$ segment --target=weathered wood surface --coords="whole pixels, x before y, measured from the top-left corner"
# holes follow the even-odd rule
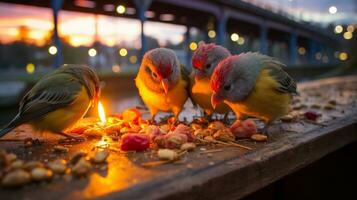
[[[32,184],[20,189],[0,189],[0,199],[84,199],[88,198],[109,199],[237,199],[245,196],[299,169],[340,148],[357,140],[357,76],[348,77],[335,78],[299,84],[300,101],[309,106],[299,111],[314,110],[322,114],[317,124],[305,121],[278,123],[271,129],[271,136],[267,143],[256,143],[249,141],[240,142],[254,149],[249,151],[232,147],[210,146],[203,146],[207,149],[222,149],[222,151],[210,154],[204,153],[204,149],[199,148],[194,152],[188,154],[178,163],[165,165],[154,168],[144,168],[140,164],[155,158],[152,152],[120,154],[112,152],[110,157],[107,171],[93,172],[88,178],[68,180],[63,178],[55,179],[51,183],[37,184]],[[51,153],[51,144],[29,148],[24,148],[21,143],[1,143],[0,147],[16,153],[23,159],[51,160],[58,157],[68,157],[73,152],[83,149],[89,149],[93,146],[89,143],[75,145],[70,148],[70,153],[58,155]],[[337,104],[335,109],[331,110],[309,108],[313,103],[322,106],[330,100],[335,100]]]

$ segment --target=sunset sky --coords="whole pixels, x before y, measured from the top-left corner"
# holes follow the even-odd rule
[[[53,28],[51,9],[20,5],[0,3],[0,41],[5,43],[15,41],[19,36],[19,27],[24,26],[29,28],[28,37],[40,45],[44,42],[43,39],[48,36]],[[140,24],[138,20],[132,19],[121,18],[98,15],[97,18],[99,40],[104,43],[110,46],[117,44],[139,48],[140,43],[138,39],[140,32]],[[95,15],[84,13],[61,11],[59,17],[59,33],[61,37],[67,37],[71,45],[76,46],[82,45],[89,46],[92,44],[95,38]],[[147,35],[157,38],[161,44],[165,44],[167,40],[173,43],[180,43],[183,39],[183,35],[186,29],[184,26],[173,25],[153,22],[147,22],[145,25],[145,31]]]
[[[28,6],[3,3],[0,3],[0,42],[7,43],[19,39],[20,29],[26,27],[27,31],[26,38],[34,43],[38,45],[43,45],[46,38],[49,38],[53,27],[51,9]],[[247,2],[259,4],[265,4],[285,10],[296,16],[308,21],[317,22],[325,25],[332,22],[337,23],[357,23],[356,6],[355,0],[253,0],[244,0]],[[138,20],[97,15],[98,35],[100,41],[110,46],[118,44],[135,48],[140,48],[139,36],[140,32],[140,25]],[[95,39],[95,15],[91,14],[65,11],[60,11],[59,20],[59,35],[64,38],[73,46],[81,46],[79,45],[91,46]],[[145,31],[147,35],[157,38],[160,44],[164,45],[168,41],[174,43],[178,43],[183,40],[186,27],[153,22],[147,22],[145,25]],[[327,12],[330,5],[335,5],[338,9],[337,14],[332,15]]]

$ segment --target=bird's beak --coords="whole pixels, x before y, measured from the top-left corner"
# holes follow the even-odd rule
[[[213,108],[215,109],[218,104],[219,104],[224,100],[223,97],[214,92],[211,97],[211,103]]]
[[[195,80],[196,82],[200,80],[205,77],[205,73],[199,70],[196,70],[195,73]]]
[[[162,87],[166,95],[168,93],[169,89],[169,81],[167,79],[163,79],[161,82]]]

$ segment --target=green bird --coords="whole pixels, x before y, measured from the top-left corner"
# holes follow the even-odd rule
[[[81,65],[67,64],[69,65],[63,65],[52,73],[40,79],[26,95],[21,100],[18,113],[10,123],[0,131],[0,137],[2,137],[13,129],[22,124],[25,123],[32,125],[35,130],[41,132],[48,131],[68,137],[73,137],[64,132],[71,127],[86,114],[89,108],[97,103],[100,93],[99,80],[95,72],[89,67]]]

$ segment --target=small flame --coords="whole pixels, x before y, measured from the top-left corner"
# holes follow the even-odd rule
[[[106,122],[106,117],[105,113],[104,108],[101,102],[99,100],[98,105],[98,109],[99,117],[102,123],[105,124]]]

